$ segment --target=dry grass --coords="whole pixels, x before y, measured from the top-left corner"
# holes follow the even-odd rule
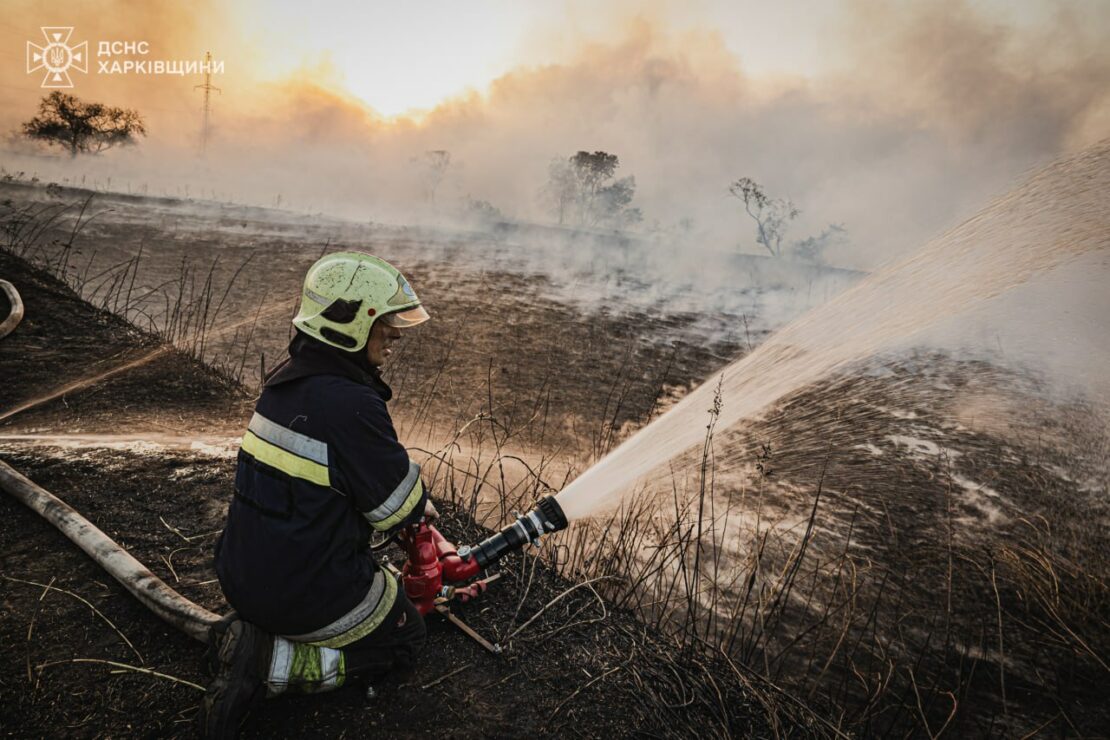
[[[1110,721],[1100,689],[1109,677],[1110,616],[1105,535],[1082,531],[1086,504],[1065,503],[1067,527],[1039,512],[1036,493],[1056,506],[1070,491],[1052,487],[1037,460],[1012,461],[992,439],[964,439],[986,450],[984,460],[1029,498],[1014,503],[1015,516],[992,537],[969,537],[955,463],[869,466],[852,445],[873,437],[850,435],[874,421],[819,398],[847,399],[868,389],[828,387],[782,404],[787,410],[741,437],[715,428],[722,398],[717,394],[702,448],[673,462],[669,476],[626,497],[616,509],[549,539],[539,557],[613,606],[630,610],[680,648],[681,663],[653,666],[634,661],[611,670],[630,671],[663,718],[675,719],[687,701],[714,707],[721,724],[707,733],[727,735],[737,686],[763,710],[773,728],[781,716],[803,717],[815,734],[892,736],[1090,734]],[[242,380],[267,297],[263,295],[251,323],[235,329],[232,353],[213,353],[210,342],[247,258],[224,284],[217,284],[215,262],[205,271],[183,261],[177,279],[157,286],[136,286],[140,253],[95,275],[77,261],[76,239],[95,214],[91,197],[80,203],[0,207],[3,248],[60,277],[84,298],[208,362],[230,379]],[[553,420],[547,394],[538,388],[528,413],[508,412],[495,394],[492,363],[487,372],[487,399],[481,411],[456,425],[439,448],[411,450],[425,459],[426,485],[488,527],[497,527],[544,495],[559,491],[579,472],[564,450],[544,444]],[[630,431],[617,425],[629,385],[619,373],[608,390],[598,426],[576,431],[591,460],[602,456]],[[412,385],[403,437],[436,436],[431,413],[440,376],[452,371],[454,341],[441,352],[438,372]],[[599,612],[588,603],[566,623],[605,618],[605,601]],[[66,240],[43,241],[66,218],[74,218]],[[393,384],[405,388],[403,368]]]
[[[244,270],[254,262],[253,253],[244,258],[224,282],[217,281],[218,256],[204,269],[183,258],[176,276],[154,286],[137,283],[145,246],[141,245],[134,256],[92,273],[96,250],[86,255],[78,245],[81,232],[97,217],[111,210],[95,208],[95,193],[78,200],[18,205],[10,201],[0,201],[0,247],[60,280],[90,304],[121,317],[142,330],[210,365],[222,378],[240,384],[248,374],[248,365],[260,352],[255,338],[259,320],[266,310],[267,294],[262,295],[252,316],[234,322],[233,334],[227,331],[227,315],[223,311]],[[213,339],[220,339],[219,347],[212,347]]]
[[[804,705],[828,733],[897,736],[1069,734],[1090,734],[1107,717],[1097,689],[1107,678],[1109,566],[1098,547],[1054,534],[1043,517],[1014,520],[990,536],[972,537],[952,462],[943,459],[934,470],[888,468],[858,470],[843,460],[853,444],[837,430],[855,428],[856,420],[833,413],[822,426],[813,414],[802,414],[819,443],[805,448],[810,483],[791,487],[794,507],[784,510],[781,476],[798,474],[798,463],[766,443],[749,443],[751,480],[737,485],[734,433],[717,440],[718,395],[701,449],[675,461],[667,483],[632,493],[613,512],[576,524],[544,546],[540,556],[577,583],[591,583],[616,608],[629,609],[681,647],[690,662],[679,674],[697,682],[697,661],[726,659],[769,714]],[[578,471],[563,458],[538,453],[529,460],[508,451],[530,436],[528,428],[508,428],[498,419],[492,391],[488,408],[458,429],[442,449],[426,451],[429,485],[490,527],[499,526],[543,495],[560,490]],[[975,440],[997,463],[1019,472],[1003,453]],[[716,450],[721,444],[731,449],[723,478]],[[893,489],[902,493],[900,501],[868,494]],[[539,415],[529,425],[549,423]],[[1048,501],[1060,492],[1045,490]]]

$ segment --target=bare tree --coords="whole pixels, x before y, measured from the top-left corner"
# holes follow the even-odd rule
[[[145,124],[136,110],[112,107],[99,103],[82,101],[75,96],[54,91],[40,101],[38,115],[23,124],[22,129],[25,136],[67,149],[73,158],[79,153],[97,153],[115,146],[135,144],[138,136],[146,136]]]
[[[414,157],[413,161],[421,168],[421,181],[424,198],[427,204],[434,207],[437,191],[444,179],[451,164],[451,153],[446,150],[427,150],[419,157]]]
[[[769,199],[762,187],[752,179],[746,177],[733,182],[729,187],[729,193],[743,202],[746,212],[757,224],[757,243],[762,244],[775,258],[782,255],[782,243],[788,223],[801,213],[789,199]]]

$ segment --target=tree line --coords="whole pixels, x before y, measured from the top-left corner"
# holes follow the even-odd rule
[[[616,177],[621,164],[618,156],[609,152],[580,150],[570,157],[557,157],[549,163],[541,198],[553,220],[562,227],[627,229],[643,223],[642,209],[632,205],[636,188],[635,176]],[[147,132],[144,120],[136,110],[83,101],[56,90],[40,100],[38,114],[21,126],[25,137],[66,150],[72,158],[80,154],[96,154],[118,146],[135,144]],[[755,224],[755,241],[774,258],[788,257],[821,264],[826,248],[847,238],[842,224],[831,224],[819,234],[792,241],[785,239],[790,225],[802,212],[787,198],[771,198],[760,184],[748,177],[742,177],[729,184],[727,193],[742,203],[744,212]],[[431,207],[435,207],[437,193],[453,162],[448,150],[429,150],[411,160],[419,174],[423,200]],[[502,220],[502,212],[489,202],[466,197],[463,209],[470,215],[487,220]],[[690,231],[693,223],[683,218],[684,231]]]

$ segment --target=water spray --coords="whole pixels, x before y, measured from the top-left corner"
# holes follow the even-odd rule
[[[1019,287],[1079,259],[1105,254],[1110,232],[1110,211],[1105,205],[1110,188],[1110,139],[1047,167],[972,217],[904,258],[888,264],[833,299],[784,326],[753,351],[721,370],[719,383],[705,382],[664,414],[633,435],[564,488],[559,495],[560,505],[571,520],[587,516],[616,501],[652,472],[669,465],[674,473],[676,458],[704,441],[706,409],[713,405],[718,386],[724,403],[716,427],[724,431],[755,418],[781,399],[821,379],[831,377],[885,349],[908,345],[945,322],[957,321]]]
[[[73,381],[45,394],[27,401],[15,407],[0,413],[0,423],[22,412],[108,379],[124,372],[143,366],[176,349],[173,344],[164,344],[136,358],[99,373]],[[259,314],[228,325],[209,335],[209,339],[219,338],[253,321],[257,321],[261,318],[270,316],[287,309],[283,304],[271,308]]]

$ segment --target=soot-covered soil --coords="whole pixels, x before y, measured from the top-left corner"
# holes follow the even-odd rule
[[[1103,419],[1088,399],[1047,393],[1037,377],[929,351],[876,361],[791,394],[755,422],[720,435],[714,479],[717,511],[732,511],[725,581],[735,581],[731,568],[744,575],[757,552],[765,571],[782,572],[787,561],[797,565],[792,608],[776,625],[768,648],[770,674],[818,705],[847,712],[869,705],[879,709],[863,729],[867,735],[887,736],[943,727],[958,737],[1101,736],[1108,724],[1106,647],[1110,644],[1110,602],[1107,598],[1110,544],[1106,435]]]
[[[703,316],[675,310],[666,299],[647,310],[631,311],[601,293],[567,247],[552,246],[543,257],[566,267],[568,286],[518,264],[526,250],[479,233],[421,232],[246,207],[0,182],[0,224],[22,236],[34,230],[23,222],[42,222],[61,210],[28,253],[51,263],[96,303],[112,293],[116,305],[135,304],[130,316],[142,326],[172,323],[165,313],[177,302],[205,304],[203,286],[211,279],[210,307],[221,306],[206,339],[205,360],[255,385],[262,366],[271,367],[283,356],[304,273],[325,252],[353,249],[374,252],[403,269],[434,318],[401,340],[385,375],[396,389],[394,416],[408,444],[435,443],[493,404],[501,424],[518,431],[518,443],[562,451],[583,462],[608,448],[628,430],[642,425],[657,409],[659,396],[680,395],[759,340],[764,331],[737,323],[733,333],[698,329]],[[239,320],[248,322],[239,332],[219,333]],[[124,266],[138,256],[134,273]],[[97,423],[86,415],[83,420],[91,430]],[[99,426],[117,425],[113,416]],[[153,297],[137,301],[149,289]]]
[[[94,309],[57,280],[34,269],[0,249],[0,275],[17,287],[25,306],[25,317],[15,331],[0,343],[0,416],[82,380],[93,378],[149,356],[151,361],[87,385],[80,386],[7,419],[0,418],[0,434],[48,429],[52,431],[78,432],[88,430],[103,432],[126,430],[141,421],[145,428],[198,431],[221,426],[225,417],[242,418],[250,405],[245,393],[202,364],[190,361],[186,354],[165,346],[108,312]]]
[[[721,676],[722,696],[694,695],[688,707],[673,709],[698,682],[667,674],[679,656],[626,614],[614,613],[585,586],[565,596],[504,645],[505,653],[496,657],[438,617],[429,618],[429,639],[415,675],[376,687],[380,696],[368,702],[359,682],[328,696],[284,698],[267,702],[246,725],[244,736],[448,736],[463,737],[653,735],[680,734],[698,726],[723,731],[725,721],[734,734],[762,733],[765,727],[727,676]],[[0,499],[0,554],[4,616],[0,618],[4,730],[16,735],[81,736],[186,735],[201,692],[167,679],[134,673],[114,673],[111,664],[68,661],[88,659],[126,663],[202,685],[207,680],[200,668],[201,646],[160,622],[53,528],[7,496]],[[170,453],[155,457],[103,451],[79,455],[5,452],[5,460],[76,507],[186,597],[215,610],[225,609],[210,564],[211,550],[232,482],[232,463]],[[456,609],[473,628],[492,639],[505,638],[571,586],[531,557],[512,556],[499,566],[502,577],[481,600]],[[448,510],[440,527],[452,540],[472,541],[484,533]],[[43,588],[46,584],[72,592],[96,606],[103,618],[72,596]]]
[[[504,654],[495,657],[443,620],[431,618],[427,647],[414,676],[378,686],[379,697],[368,702],[358,681],[330,695],[267,701],[245,726],[245,736],[517,737],[527,735],[584,736],[769,735],[771,723],[791,734],[820,734],[786,707],[768,716],[742,687],[749,679],[728,663],[681,655],[663,638],[603,602],[590,586],[564,581],[533,557],[513,554],[498,566],[503,576],[480,601],[459,608],[460,615],[479,632],[504,644]],[[7,736],[188,736],[205,677],[200,668],[201,646],[159,621],[50,525],[5,494],[0,501],[0,731]],[[232,487],[234,460],[191,453],[61,449],[0,442],[0,458],[72,505],[185,596],[217,612],[226,609],[214,578],[210,554]],[[61,285],[0,252],[0,274],[18,284],[26,303],[28,319],[0,345],[4,409],[112,362],[158,348],[151,338],[78,300]],[[155,361],[19,415],[20,429],[79,430],[86,419],[118,419],[117,432],[139,417],[181,433],[223,423],[225,416],[241,418],[250,403],[242,391],[180,353],[168,352]],[[441,529],[455,541],[472,541],[484,531],[446,506]],[[129,665],[162,675],[122,669],[104,661]]]

